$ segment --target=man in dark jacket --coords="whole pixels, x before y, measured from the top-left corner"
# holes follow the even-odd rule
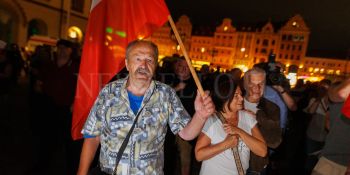
[[[263,93],[265,88],[266,76],[265,71],[259,68],[253,68],[245,73],[244,78],[244,86],[246,93],[244,100],[244,108],[252,113],[256,114],[257,123],[258,127],[262,134],[269,148],[277,148],[282,140],[282,130],[280,126],[280,110],[278,106],[272,102],[268,100],[263,97]],[[252,153],[251,154],[250,161],[249,174],[261,174],[267,166],[268,162],[268,157],[260,157]]]

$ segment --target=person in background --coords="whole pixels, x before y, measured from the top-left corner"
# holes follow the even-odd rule
[[[344,175],[350,162],[350,148],[349,150],[350,140],[349,134],[350,132],[350,119],[344,116],[344,113],[342,113],[342,108],[346,99],[349,98],[350,90],[350,79],[348,78],[341,83],[337,85],[333,85],[329,88],[328,92],[329,100],[329,113],[330,119],[329,128],[329,132],[326,138],[324,147],[321,152],[321,157],[318,161],[312,172],[312,175]]]
[[[35,88],[41,89],[43,94],[47,97],[48,101],[52,106],[54,111],[50,116],[46,116],[47,119],[41,122],[47,122],[43,124],[50,124],[52,130],[52,134],[59,143],[64,145],[57,145],[57,149],[64,149],[64,155],[66,158],[66,166],[68,170],[67,174],[74,174],[79,165],[78,159],[80,154],[79,153],[82,145],[82,141],[73,141],[71,137],[71,132],[72,111],[71,111],[74,99],[80,63],[77,57],[77,52],[73,43],[67,40],[60,39],[57,43],[57,51],[49,61],[47,58],[50,50],[43,51],[43,61],[38,70],[39,74],[36,84],[40,86]]]
[[[238,83],[228,79],[220,82],[212,96],[217,111],[212,118],[208,119],[197,141],[195,149],[195,153],[197,161],[203,161],[200,173],[202,175],[210,175],[214,174],[227,175],[238,174],[238,172],[231,149],[237,145],[242,165],[245,173],[249,166],[250,152],[251,151],[257,155],[263,157],[267,155],[267,146],[257,126],[257,122],[254,114],[243,110],[243,99],[241,90],[238,86]],[[223,117],[226,123],[222,123],[218,117]]]
[[[263,97],[264,92],[266,84],[266,74],[264,70],[257,67],[254,67],[246,72],[244,75],[244,88],[246,92],[244,99],[244,108],[250,111],[256,115],[257,125],[261,132],[265,140],[268,147],[274,149],[278,147],[282,141],[282,130],[280,126],[280,110],[278,106],[272,102]],[[249,169],[247,174],[262,174],[266,172],[269,161],[268,156],[262,157],[253,153],[251,156]]]
[[[13,65],[10,61],[8,57],[6,47],[7,43],[1,40],[0,41],[0,85],[1,83],[0,90],[0,95],[2,95],[7,94],[15,82],[13,80],[14,74]]]
[[[306,133],[306,153],[307,155],[305,169],[306,167],[307,174],[311,173],[312,169],[317,164],[319,154],[324,145],[325,140],[329,129],[329,123],[326,121],[329,121],[329,108],[328,106],[329,102],[327,92],[331,84],[331,80],[323,79],[319,84],[317,89],[317,95],[309,100],[309,105],[303,110],[311,116],[311,120],[308,126]]]
[[[196,85],[191,75],[190,69],[188,66],[184,57],[179,57],[174,66],[175,73],[174,90],[175,90],[177,95],[180,99],[186,110],[189,114],[191,116],[195,113],[193,101],[195,100]],[[181,173],[183,175],[189,175],[191,171],[192,153],[193,148],[192,147],[191,143],[187,141],[182,139],[181,137],[177,136],[176,139],[176,143],[179,153],[180,157]]]

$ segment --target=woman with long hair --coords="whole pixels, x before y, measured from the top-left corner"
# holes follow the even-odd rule
[[[222,78],[214,89],[215,91],[211,95],[217,111],[214,115],[207,120],[201,134],[199,135],[195,149],[195,156],[198,161],[203,161],[200,173],[202,175],[211,175],[215,174],[226,175],[238,174],[238,172],[231,148],[238,146],[239,155],[244,172],[245,173],[249,166],[250,151],[260,156],[264,157],[267,153],[267,147],[263,137],[258,128],[256,119],[254,114],[243,110],[243,101],[242,92],[237,83],[236,83],[231,80],[222,81]],[[220,118],[223,118],[224,123],[221,122]]]

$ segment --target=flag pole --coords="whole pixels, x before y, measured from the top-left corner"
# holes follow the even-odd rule
[[[193,78],[195,82],[201,96],[204,96],[204,91],[199,79],[192,65],[184,45],[179,34],[174,22],[170,14],[168,17],[168,18],[170,25],[172,29],[179,44],[184,56],[189,68]]]
[[[188,56],[187,52],[185,48],[181,38],[179,34],[175,24],[170,14],[168,17],[168,18],[170,25],[172,29],[179,44],[182,51],[191,73],[193,77],[201,96],[204,96],[204,91],[197,75],[191,63],[191,61]],[[244,172],[239,155],[238,149],[236,145],[235,147],[231,148],[234,158],[239,175],[244,175]],[[222,118],[219,119],[224,123],[227,122]]]

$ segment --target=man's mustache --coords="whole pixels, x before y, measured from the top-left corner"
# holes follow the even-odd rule
[[[136,71],[136,73],[145,74],[149,75],[150,73],[151,72],[147,69],[143,68],[138,68]]]

